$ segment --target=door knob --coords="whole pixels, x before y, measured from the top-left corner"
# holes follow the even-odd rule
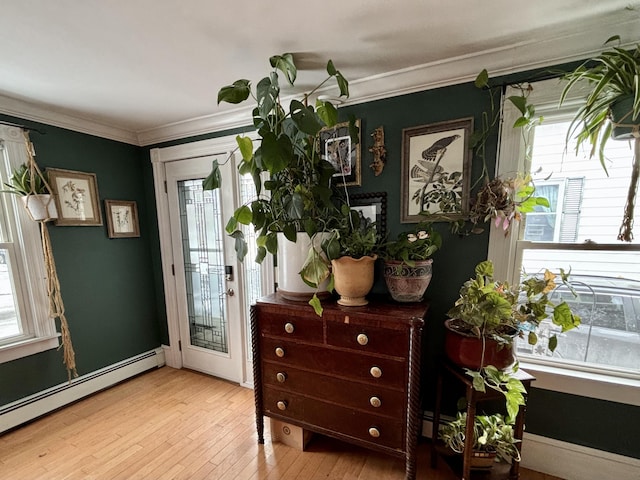
[[[235,293],[233,289],[232,288],[228,288],[230,289],[227,289],[226,294],[231,297],[235,295]]]

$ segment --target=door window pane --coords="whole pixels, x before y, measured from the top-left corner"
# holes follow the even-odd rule
[[[222,225],[219,190],[204,191],[202,187],[202,179],[178,182],[178,192],[185,273],[190,339],[192,345],[228,354],[228,340],[227,323],[224,296],[225,289],[223,243],[224,230]]]

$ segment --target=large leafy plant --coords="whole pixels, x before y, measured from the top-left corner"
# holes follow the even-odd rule
[[[282,232],[289,241],[295,241],[297,232],[305,232],[310,236],[332,227],[339,212],[341,193],[332,186],[331,179],[335,171],[332,165],[317,154],[318,131],[323,128],[333,126],[338,122],[337,108],[329,101],[316,99],[315,106],[309,105],[310,97],[330,80],[336,81],[341,97],[349,97],[348,82],[329,59],[326,69],[328,77],[312,90],[298,98],[292,98],[287,108],[281,97],[280,79],[281,74],[289,85],[294,86],[298,74],[292,53],[287,53],[270,57],[271,72],[255,84],[254,91],[250,80],[242,79],[220,89],[217,101],[238,104],[252,98],[256,105],[252,112],[253,124],[259,136],[257,149],[249,137],[237,136],[237,142],[242,158],[239,168],[240,174],[250,174],[255,182],[257,197],[238,208],[226,226],[227,232],[237,240],[235,246],[239,259],[243,260],[247,252],[247,244],[240,225],[252,225],[258,233],[257,239],[258,251],[256,261],[261,262],[268,252],[277,253],[277,232]],[[211,173],[203,183],[205,190],[220,187],[219,164],[214,160]]]
[[[1,191],[3,192],[16,194],[22,196],[26,196],[32,194],[48,194],[50,193],[45,182],[46,178],[46,174],[38,175],[40,174],[33,174],[26,164],[22,164],[21,166],[14,170],[9,182],[4,184],[7,189]]]

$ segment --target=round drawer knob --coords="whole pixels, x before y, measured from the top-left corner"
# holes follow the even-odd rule
[[[371,427],[368,431],[370,436],[376,438],[380,437],[380,431],[375,427]]]
[[[286,410],[287,406],[287,402],[285,401],[278,401],[277,403],[277,407],[278,409],[283,411]]]
[[[278,346],[275,350],[275,352],[276,356],[281,358],[284,357],[285,353],[283,348],[279,347]]]
[[[374,396],[372,396],[369,401],[370,401],[370,403],[373,407],[378,408],[380,407],[382,403],[381,401],[378,397]]]
[[[287,377],[286,373],[282,372],[278,372],[276,375],[276,378],[279,383],[283,383],[286,381]]]
[[[375,366],[373,367],[371,367],[370,372],[371,376],[375,378],[380,378],[382,375],[382,371],[379,367]]]
[[[285,324],[284,328],[286,333],[290,334],[294,332],[295,328],[293,324],[289,322]]]
[[[363,346],[368,344],[369,340],[366,334],[365,334],[362,333],[357,336],[357,340],[358,344],[363,345]]]

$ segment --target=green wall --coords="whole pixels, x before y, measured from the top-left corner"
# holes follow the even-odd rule
[[[488,95],[470,83],[437,89],[341,108],[340,113],[344,120],[351,114],[361,120],[362,187],[350,187],[350,193],[387,192],[387,226],[391,239],[408,227],[400,222],[400,194],[402,129],[473,116],[475,127],[479,125],[482,112],[490,107]],[[527,432],[640,459],[640,443],[631,441],[640,429],[640,408],[616,403],[569,395],[532,388],[527,415]],[[435,366],[438,357],[443,354],[444,326],[447,311],[457,299],[460,285],[473,275],[474,266],[487,257],[488,229],[482,234],[461,237],[450,233],[448,224],[440,223],[435,226],[443,236],[443,248],[434,255],[433,278],[426,295],[430,302],[430,312],[424,336],[422,387],[423,409],[433,410],[435,390]],[[387,162],[383,173],[377,178],[369,167],[373,157],[368,150],[373,144],[371,133],[379,126],[384,126]],[[492,83],[496,85],[529,80],[539,80],[549,76],[549,68],[495,79]],[[487,166],[490,172],[494,170],[497,145],[497,132],[487,143]],[[156,146],[167,146],[233,134],[238,130],[184,139]],[[472,165],[472,185],[478,178],[482,170],[481,161],[474,159]],[[374,293],[386,293],[386,288],[378,270]],[[451,398],[450,412],[454,411],[457,392]],[[612,425],[622,433],[610,435]],[[567,65],[553,68],[557,71],[573,67]]]
[[[104,226],[48,226],[68,321],[75,350],[78,374],[83,375],[157,347],[161,344],[158,313],[160,304],[164,313],[164,304],[156,299],[155,277],[152,265],[151,245],[158,237],[154,209],[149,208],[145,187],[148,174],[142,148],[46,125],[37,125],[14,118],[0,117],[4,120],[31,125],[45,133],[31,132],[31,138],[36,150],[36,160],[41,168],[52,167],[96,173]],[[62,351],[51,350],[0,365],[0,406],[66,381],[67,375],[62,360]],[[137,202],[141,233],[140,238],[108,239],[104,217],[104,199],[133,200]]]

